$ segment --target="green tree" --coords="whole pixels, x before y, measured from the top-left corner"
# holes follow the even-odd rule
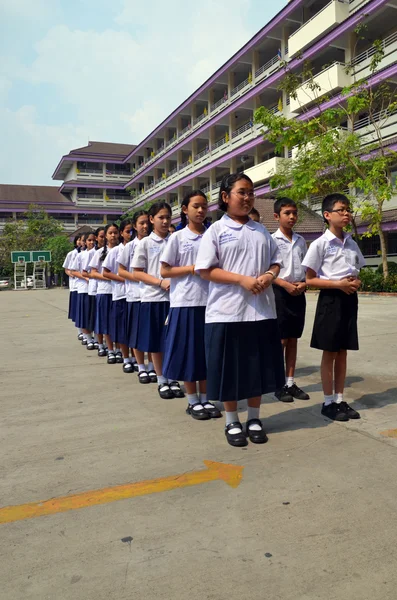
[[[280,169],[270,180],[271,188],[280,190],[288,188],[288,194],[298,202],[311,203],[313,199],[336,191],[340,192],[346,190],[354,208],[355,217],[359,216],[368,224],[366,236],[379,235],[384,277],[388,277],[387,251],[384,233],[382,227],[382,215],[385,204],[397,191],[391,179],[390,167],[397,162],[397,153],[390,151],[387,141],[383,135],[384,128],[391,116],[397,109],[397,100],[394,86],[386,82],[376,85],[372,84],[372,78],[379,67],[384,55],[383,45],[379,40],[373,45],[368,78],[355,80],[354,59],[346,68],[346,73],[351,75],[353,83],[342,90],[331,108],[323,110],[322,105],[332,98],[323,92],[309,63],[305,63],[301,73],[297,74],[288,70],[288,65],[284,63],[285,75],[279,88],[288,96],[301,104],[301,118],[289,118],[272,113],[262,106],[255,112],[255,120],[264,126],[264,137],[275,145],[276,153],[283,158],[292,154],[292,160],[282,161]],[[362,39],[364,29],[360,27],[356,30],[357,39]],[[362,123],[368,127],[364,129],[355,126]]]
[[[51,251],[51,266],[54,273],[59,275],[63,275],[63,269],[62,265],[68,252],[73,249],[73,244],[63,235],[58,235],[47,240],[44,249]]]

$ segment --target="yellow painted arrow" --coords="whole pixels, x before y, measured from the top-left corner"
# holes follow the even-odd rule
[[[392,430],[388,430],[380,432],[382,436],[393,438],[397,438],[397,429],[390,429]]]
[[[65,496],[44,501],[0,508],[0,524],[3,524],[53,514],[109,503],[129,498],[168,491],[174,489],[197,485],[221,479],[235,489],[242,481],[242,472],[244,467],[204,460],[207,470],[191,472],[189,473],[122,485]]]

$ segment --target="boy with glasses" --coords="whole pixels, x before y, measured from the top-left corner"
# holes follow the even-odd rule
[[[321,366],[321,375],[324,399],[321,413],[334,421],[344,421],[361,418],[359,413],[350,407],[343,399],[343,394],[346,374],[347,350],[358,350],[357,316],[358,312],[358,300],[357,291],[360,287],[359,272],[366,262],[358,246],[351,236],[343,231],[351,219],[351,209],[347,197],[336,192],[325,197],[322,204],[322,215],[329,228],[325,233],[311,244],[302,264],[307,268],[306,277],[306,284],[320,289],[311,342],[311,347],[323,350]]]

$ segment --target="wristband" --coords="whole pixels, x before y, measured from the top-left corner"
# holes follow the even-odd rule
[[[265,274],[269,274],[272,275],[273,280],[275,280],[277,278],[277,274],[273,271],[269,270],[265,272]]]

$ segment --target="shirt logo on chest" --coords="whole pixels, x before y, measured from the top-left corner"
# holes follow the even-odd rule
[[[219,237],[219,245],[221,245],[235,241],[238,241],[238,237],[236,237],[233,233],[225,232],[223,233],[221,233]]]

